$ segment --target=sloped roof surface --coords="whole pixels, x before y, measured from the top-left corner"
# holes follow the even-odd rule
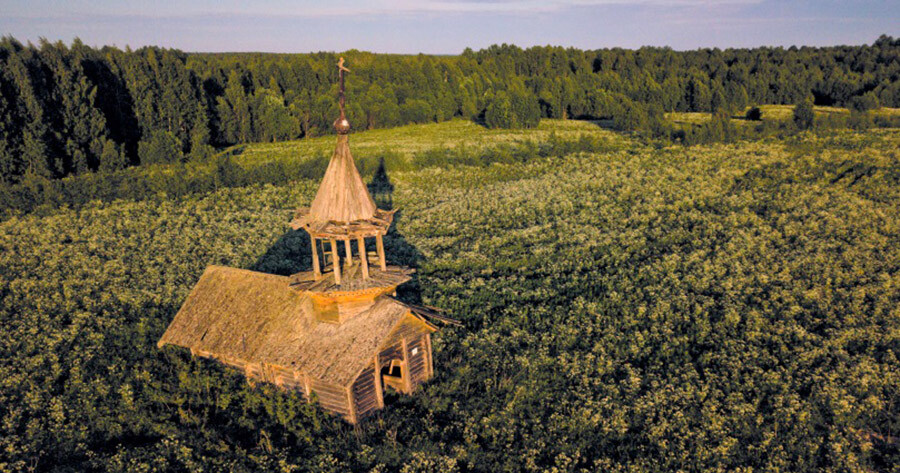
[[[336,148],[309,212],[310,217],[316,220],[325,222],[332,221],[349,223],[358,220],[369,219],[375,216],[376,206],[357,169],[349,148],[349,137],[345,135],[338,135]]]
[[[313,303],[309,296],[289,288],[290,278],[228,267],[210,266],[204,273],[157,345],[173,344],[249,362],[275,364],[303,372],[324,381],[344,386],[350,383],[360,371],[368,365],[385,339],[398,324],[408,317],[416,318],[406,306],[390,298],[380,298],[370,308],[339,325],[315,321]]]

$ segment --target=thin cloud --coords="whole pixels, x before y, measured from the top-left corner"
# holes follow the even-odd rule
[[[85,18],[99,16],[129,18],[194,18],[207,16],[232,17],[280,17],[309,18],[336,17],[366,17],[390,15],[475,13],[496,14],[536,14],[562,11],[579,8],[614,6],[705,7],[729,6],[757,4],[764,0],[374,0],[367,2],[331,2],[325,6],[317,2],[311,5],[298,2],[243,5],[239,3],[206,5],[202,4],[167,11],[165,7],[149,8],[145,5],[134,5],[127,2],[104,6],[102,2],[82,8],[42,8],[40,0],[22,7],[18,11],[8,12],[7,18],[32,19],[50,19]]]

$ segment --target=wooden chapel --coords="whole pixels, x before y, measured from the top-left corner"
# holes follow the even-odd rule
[[[291,223],[293,230],[303,229],[309,234],[312,248],[312,269],[287,277],[222,266],[208,266],[159,341],[158,346],[170,344],[189,348],[194,355],[215,359],[244,372],[249,381],[274,383],[287,389],[298,389],[307,400],[317,399],[321,406],[354,423],[384,407],[384,391],[388,388],[408,394],[433,376],[431,335],[437,329],[427,318],[443,319],[426,308],[405,304],[392,297],[398,286],[410,280],[411,268],[387,265],[383,239],[393,221],[394,211],[378,210],[355,165],[349,146],[350,125],[344,113],[344,72],[350,72],[339,61],[340,93],[340,117],[334,122],[338,143],[311,207],[298,209]]]

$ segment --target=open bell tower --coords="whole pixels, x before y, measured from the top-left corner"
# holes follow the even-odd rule
[[[339,61],[341,114],[335,124],[338,135],[336,148],[311,207],[298,209],[290,226],[309,232],[312,250],[313,269],[286,277],[237,268],[208,266],[157,344],[187,347],[194,355],[211,358],[243,371],[250,383],[264,382],[299,391],[304,398],[354,423],[384,407],[384,391],[389,388],[401,393],[410,393],[433,376],[431,336],[437,329],[429,320],[460,324],[437,313],[439,309],[404,303],[390,296],[399,285],[409,280],[412,269],[387,265],[383,239],[392,222],[394,213],[377,208],[356,167],[349,148],[349,124],[344,113],[344,60]]]
[[[310,206],[298,209],[291,223],[293,230],[303,229],[309,234],[312,248],[312,270],[294,275],[294,288],[315,293],[314,299],[338,303],[338,312],[344,312],[345,304],[339,302],[351,299],[355,302],[394,292],[399,284],[408,281],[412,269],[387,265],[383,239],[393,220],[395,210],[378,209],[358,171],[349,147],[350,124],[345,115],[344,74],[349,71],[340,59],[338,65],[340,85],[339,90],[340,115],[334,123],[337,134],[336,147],[316,195]],[[374,253],[368,250],[374,246]]]

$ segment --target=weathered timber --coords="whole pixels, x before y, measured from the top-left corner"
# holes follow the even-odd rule
[[[347,240],[344,240],[345,246],[345,259],[346,257],[344,264],[347,266],[351,266],[353,262],[352,252],[352,248],[351,243],[349,239],[345,239]]]
[[[348,420],[352,423],[356,423],[357,421],[356,403],[353,394],[352,387],[348,386],[346,390],[348,400],[349,414],[349,418]]]
[[[361,261],[362,272],[362,276],[365,280],[369,278],[369,273],[368,258],[365,247],[365,242],[363,237],[358,237],[358,251]]]
[[[335,284],[340,285],[341,283],[341,273],[337,245],[335,240],[331,238],[330,242],[332,251],[333,263],[333,272],[334,276]]]
[[[412,392],[412,385],[408,367],[409,365],[409,361],[408,346],[406,337],[405,336],[401,338],[403,360],[404,364],[404,368],[401,372],[403,376],[404,389],[406,393]]]
[[[376,390],[377,408],[384,408],[383,391],[382,381],[381,374],[381,366],[379,360],[379,356],[376,354],[374,358],[374,379]]]
[[[376,241],[376,245],[379,261],[380,266],[382,271],[386,271],[387,269],[385,252],[384,248],[383,239],[381,234],[375,234]]]
[[[431,340],[431,334],[426,332],[425,337],[426,354],[427,366],[427,379],[432,378],[434,374],[433,361],[433,356]]]
[[[321,277],[321,270],[318,255],[317,243],[317,239],[313,237],[310,238],[312,249],[312,254],[313,271],[316,278]]]

